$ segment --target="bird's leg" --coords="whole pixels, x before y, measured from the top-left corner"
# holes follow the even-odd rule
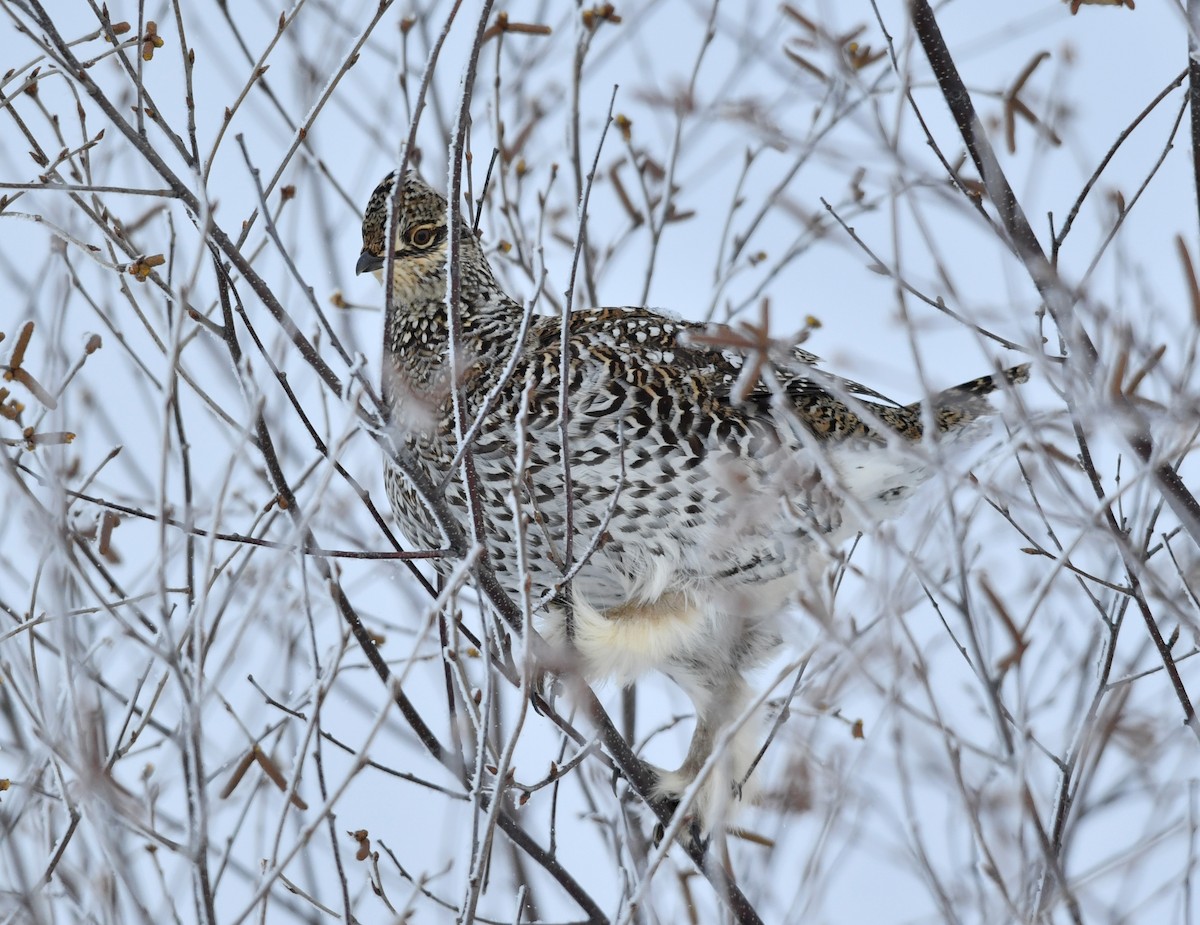
[[[704,781],[687,810],[700,819],[702,831],[709,832],[729,813],[731,799],[749,798],[751,794],[743,792],[742,782],[756,754],[758,724],[751,719],[732,732],[714,757],[714,751],[726,727],[742,713],[751,700],[751,689],[735,670],[701,678],[692,672],[672,672],[672,676],[691,696],[697,711],[697,722],[686,757],[678,770],[660,773],[655,797],[678,801],[710,761]]]

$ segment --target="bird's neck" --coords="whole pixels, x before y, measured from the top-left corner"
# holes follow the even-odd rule
[[[409,302],[388,311],[385,359],[389,356],[395,367],[393,373],[411,388],[427,393],[441,391],[449,383],[450,355],[450,326],[445,302],[439,298],[419,302]],[[522,317],[522,308],[498,290],[485,300],[461,300],[458,315],[459,329],[455,355],[459,368],[458,382],[465,385],[502,368],[514,348]]]

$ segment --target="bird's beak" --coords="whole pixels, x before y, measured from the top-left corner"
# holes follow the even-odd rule
[[[356,275],[360,275],[366,272],[383,270],[385,260],[380,256],[375,255],[365,250],[363,250],[356,264]]]

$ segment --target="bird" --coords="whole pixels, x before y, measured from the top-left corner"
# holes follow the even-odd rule
[[[441,194],[412,171],[386,176],[372,192],[363,217],[358,274],[392,272],[391,300],[385,307],[382,391],[395,444],[439,487],[453,515],[470,536],[468,488],[453,470],[461,461],[459,434],[473,425],[474,487],[488,561],[505,593],[540,603],[539,632],[590,681],[609,679],[626,686],[649,672],[660,671],[681,687],[695,705],[695,727],[685,758],[676,770],[655,769],[654,797],[677,802],[701,775],[688,808],[694,826],[707,833],[730,816],[738,799],[751,799],[760,732],[747,673],[767,660],[781,643],[781,616],[844,542],[896,513],[933,470],[931,446],[972,445],[991,429],[989,394],[1027,381],[1028,363],[977,378],[915,403],[899,404],[867,387],[821,370],[817,357],[797,345],[743,350],[726,326],[702,324],[640,306],[575,309],[567,316],[567,363],[561,363],[562,316],[531,315],[499,285],[480,239]],[[411,543],[441,549],[445,540],[421,495],[394,459],[386,461],[383,481],[397,521]],[[458,339],[452,371],[448,301],[450,222],[457,222]],[[455,390],[463,417],[456,421]]]

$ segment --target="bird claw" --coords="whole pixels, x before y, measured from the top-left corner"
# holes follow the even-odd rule
[[[681,797],[687,787],[682,785],[678,773],[666,772],[654,767],[658,782],[650,805],[661,817],[664,810],[670,821],[679,812]],[[679,838],[680,842],[691,854],[697,851],[702,854],[706,851],[711,840],[712,831],[705,826],[706,821],[711,824],[712,820],[705,820],[704,814],[693,807],[705,805],[702,799],[697,803],[689,804]],[[652,832],[652,843],[658,848],[665,836],[666,827],[662,821],[657,821]],[[744,782],[735,780],[729,783],[732,799],[740,802],[744,796]]]
[[[698,853],[702,856],[707,850],[710,837],[704,833],[701,827],[699,818],[694,813],[685,818],[684,826],[679,836],[679,841],[689,853]],[[651,836],[654,847],[658,848],[667,834],[663,822],[659,821],[654,824]]]
[[[563,691],[563,684],[557,675],[544,669],[538,668],[533,687],[538,696],[532,698],[533,707],[539,714],[544,715],[539,705],[539,698],[550,710],[554,710],[556,701]]]
[[[659,781],[659,788],[650,804],[651,808],[661,816],[654,826],[651,835],[654,846],[659,847],[666,835],[666,826],[661,818],[664,811],[668,822],[672,822],[680,811],[682,791],[664,783],[672,775],[655,767],[654,771]],[[681,828],[677,837],[681,845],[690,853],[705,854],[710,840],[710,833],[705,832],[701,815],[689,806],[683,819]]]

